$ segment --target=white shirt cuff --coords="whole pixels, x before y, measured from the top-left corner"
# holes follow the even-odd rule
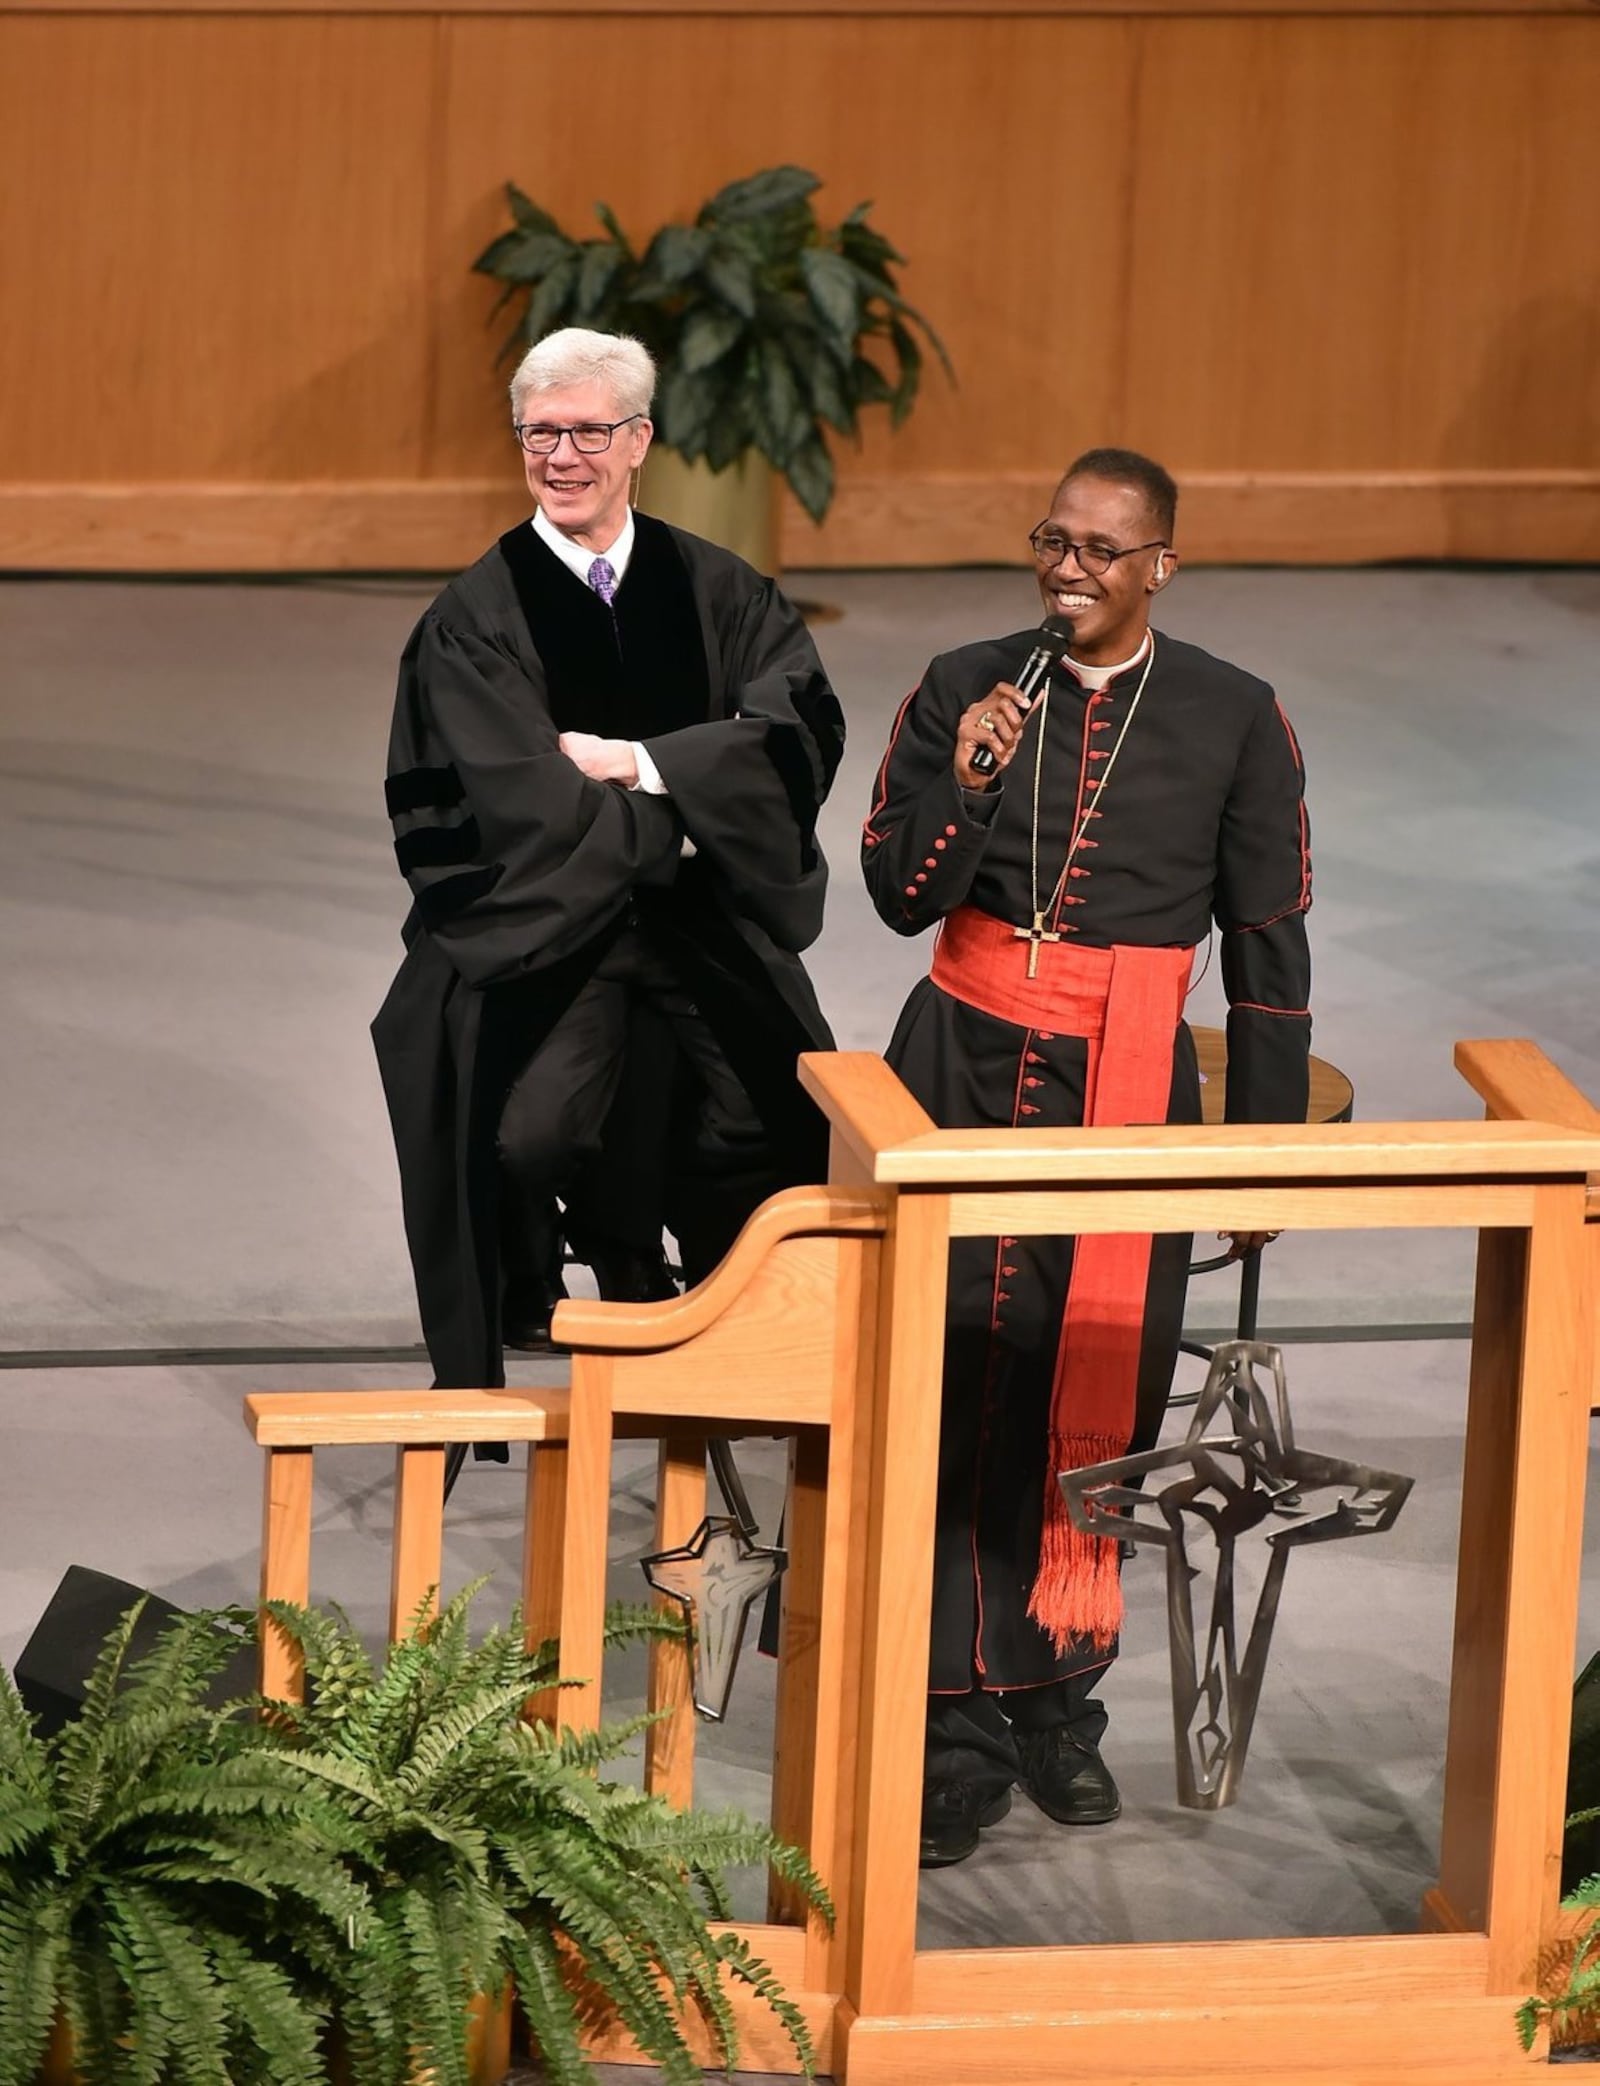
[[[664,796],[669,794],[667,785],[653,760],[640,742],[629,742],[637,766],[637,781],[632,787],[647,794]]]

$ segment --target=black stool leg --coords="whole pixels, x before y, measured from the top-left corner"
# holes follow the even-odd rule
[[[1240,1285],[1235,1338],[1252,1342],[1257,1338],[1261,1261],[1261,1248],[1242,1255],[1239,1261]],[[1182,1338],[1178,1351],[1210,1364],[1215,1350],[1201,1342]],[[1219,1270],[1229,1264],[1230,1255],[1222,1255],[1190,1264],[1189,1275]],[[1200,1394],[1198,1390],[1172,1394],[1168,1402],[1169,1408],[1192,1407],[1198,1403]]]
[[[1260,1279],[1262,1253],[1259,1247],[1243,1255],[1240,1265],[1240,1290],[1237,1323],[1237,1336],[1240,1340],[1253,1341],[1257,1338]]]

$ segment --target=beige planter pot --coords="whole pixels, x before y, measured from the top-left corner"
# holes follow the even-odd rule
[[[643,469],[638,505],[645,512],[731,550],[765,574],[776,576],[778,569],[778,484],[776,474],[763,456],[751,450],[722,472],[713,473],[705,462],[687,463],[679,454],[657,446],[648,452]]]

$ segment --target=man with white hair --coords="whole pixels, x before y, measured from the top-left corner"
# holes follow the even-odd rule
[[[554,1198],[574,1196],[596,1156],[626,1076],[669,1125],[661,1200],[691,1282],[709,1273],[759,1199],[826,1169],[823,1123],[793,1077],[796,1054],[831,1042],[800,956],[820,931],[826,874],[814,823],[842,753],[843,718],[802,620],[775,585],[728,551],[632,510],[629,484],[650,446],[654,364],[639,342],[572,327],[546,337],[525,356],[511,384],[513,423],[537,510],[446,588],[418,623],[403,656],[385,786],[399,864],[413,891],[405,959],[373,1027],[400,1160],[406,1222],[425,1334],[440,1385],[502,1383],[501,1345],[538,1311],[551,1266]],[[640,1063],[641,1020],[673,1047]]]

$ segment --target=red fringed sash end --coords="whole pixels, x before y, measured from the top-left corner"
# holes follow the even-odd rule
[[[1065,1656],[1075,1640],[1087,1640],[1097,1652],[1112,1649],[1123,1621],[1119,1544],[1116,1538],[1091,1535],[1077,1528],[1070,1519],[1056,1473],[1111,1459],[1126,1445],[1107,1438],[1053,1436],[1038,1569],[1028,1608],[1029,1617],[1050,1635],[1057,1657]]]

